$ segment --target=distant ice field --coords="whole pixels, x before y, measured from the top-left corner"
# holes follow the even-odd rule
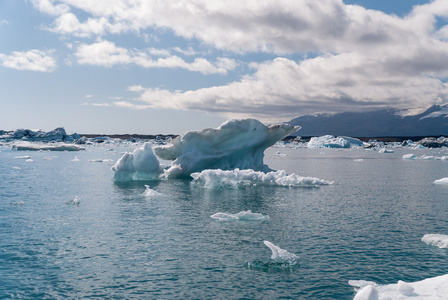
[[[448,185],[433,183],[448,176],[448,160],[403,159],[403,155],[442,157],[448,155],[448,149],[422,149],[394,148],[394,153],[380,153],[376,150],[273,147],[266,149],[264,163],[273,169],[334,182],[333,184],[310,187],[249,184],[227,189],[209,189],[182,178],[122,183],[114,182],[111,167],[125,152],[133,152],[140,144],[100,144],[85,146],[85,151],[63,152],[12,151],[10,146],[0,146],[0,298],[39,299],[93,298],[158,299],[276,299],[353,299],[357,293],[349,281],[363,280],[382,285],[397,284],[398,280],[413,282],[448,274],[447,250],[421,241],[426,234],[448,235]],[[294,267],[285,267],[284,262],[271,261],[272,252],[263,242],[269,242],[297,257]],[[210,216],[220,213],[232,216],[249,211],[264,217],[249,220],[240,219],[224,222]]]

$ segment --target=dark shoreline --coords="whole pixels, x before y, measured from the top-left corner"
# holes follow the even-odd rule
[[[147,135],[141,134],[114,134],[110,135],[104,134],[78,134],[82,137],[91,138],[103,138],[107,137],[127,140],[138,139],[147,140],[151,140],[159,138],[163,140],[169,138],[174,139],[180,135],[170,134]],[[443,135],[434,135],[432,136],[406,136],[374,137],[353,137],[365,142],[369,142],[371,140],[375,140],[381,142],[400,142],[411,140],[415,142],[421,140],[425,138],[438,138]],[[295,140],[299,136],[288,136],[283,139],[283,141],[290,141]],[[301,136],[299,140],[308,142],[313,136]]]

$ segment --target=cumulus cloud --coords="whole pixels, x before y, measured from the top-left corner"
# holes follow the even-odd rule
[[[25,52],[14,51],[12,54],[8,55],[0,53],[0,62],[3,67],[15,69],[20,70],[24,70],[46,72],[51,72],[55,70],[57,66],[55,58],[52,55],[53,51],[30,50]]]
[[[108,41],[102,41],[92,44],[82,44],[78,46],[75,54],[79,64],[92,65],[110,67],[117,65],[135,65],[147,68],[179,68],[191,71],[196,71],[205,74],[225,74],[230,70],[235,69],[236,63],[233,59],[223,58],[217,58],[216,62],[212,63],[203,58],[195,58],[193,62],[187,62],[177,56],[170,55],[169,52],[158,50],[151,48],[146,51],[129,50],[125,48],[119,47],[113,43]],[[165,56],[154,59],[150,56],[152,54],[161,55]]]
[[[267,120],[274,117],[282,119],[308,113],[359,110],[370,108],[423,106],[447,102],[448,98],[446,79],[448,75],[448,26],[439,26],[438,18],[448,18],[448,0],[436,0],[417,6],[407,15],[402,17],[353,5],[347,5],[341,0],[210,1],[206,0],[178,1],[138,0],[88,1],[60,0],[32,0],[38,9],[56,17],[47,29],[59,34],[80,37],[94,37],[98,39],[94,44],[79,44],[74,53],[79,63],[107,67],[119,65],[132,65],[147,68],[180,68],[205,74],[225,74],[239,66],[231,54],[265,53],[275,56],[308,55],[312,58],[299,61],[280,57],[260,63],[252,63],[253,72],[225,85],[187,91],[147,88],[140,86],[129,87],[128,91],[139,93],[139,101],[118,101],[115,105],[138,109],[158,107],[216,112],[230,116],[251,116]],[[222,49],[227,54],[212,61],[196,57],[188,61],[163,49],[150,48],[145,50],[127,49],[101,39],[110,34],[136,33],[140,37],[147,30],[154,30],[159,34],[173,34],[186,40],[198,42],[215,53]],[[184,57],[197,55],[196,50],[171,47],[172,51]],[[74,13],[80,10],[86,13],[82,19]]]
[[[299,62],[284,58],[280,58],[254,66],[257,70],[253,75],[244,77],[241,81],[231,83],[227,85],[188,91],[173,91],[149,88],[141,92],[139,100],[147,105],[135,104],[140,108],[150,107],[205,111],[217,113],[230,117],[244,117],[253,116],[265,121],[279,121],[295,117],[302,114],[315,113],[318,106],[319,112],[341,112],[350,107],[354,110],[363,110],[370,108],[389,107],[391,103],[398,107],[403,107],[427,105],[429,98],[431,104],[440,103],[448,99],[448,85],[437,79],[429,77],[423,77],[418,74],[411,76],[400,76],[400,72],[391,75],[388,70],[373,57],[369,57],[370,63],[359,66],[357,61],[367,59],[357,54],[342,54],[314,58]],[[127,106],[133,107],[128,101]]]

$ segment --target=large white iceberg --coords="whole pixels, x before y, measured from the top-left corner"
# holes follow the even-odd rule
[[[273,145],[278,141],[301,128],[286,124],[266,126],[254,119],[245,119],[241,120],[233,119],[224,123],[216,129],[209,128],[199,131],[191,131],[173,140],[171,144],[154,147],[154,153],[149,143],[131,153],[126,153],[115,165],[112,169],[116,172],[114,177],[116,181],[144,180],[161,175],[160,163],[154,155],[164,160],[172,161],[163,175],[169,178],[186,177],[195,172],[200,172],[206,169],[215,169],[232,170],[236,168],[269,171],[269,169],[263,162],[264,153],[265,149]]]
[[[157,156],[163,159],[173,161],[170,167],[166,172],[167,177],[178,177],[187,176],[194,172],[199,172],[206,169],[216,169],[231,170],[237,168],[244,169],[269,170],[267,166],[263,164],[264,150],[273,145],[278,141],[301,128],[286,124],[266,126],[257,120],[253,119],[245,119],[241,120],[233,119],[224,123],[216,129],[209,128],[199,131],[191,131],[173,140],[170,145],[161,146],[157,146],[154,150]]]
[[[226,170],[215,169],[211,170],[205,170],[201,172],[192,173],[193,180],[192,184],[203,186],[204,188],[215,189],[235,189],[243,186],[254,185],[270,185],[290,187],[316,187],[322,185],[328,185],[333,184],[333,182],[313,177],[305,177],[299,176],[293,173],[289,175],[283,170],[267,172],[257,171],[250,169],[241,170],[237,169],[231,170]]]
[[[360,140],[355,138],[342,136],[340,137],[335,137],[332,135],[326,135],[324,136],[316,137],[312,137],[308,143],[307,147],[311,149],[318,148],[341,148],[360,147],[364,146],[364,143]]]

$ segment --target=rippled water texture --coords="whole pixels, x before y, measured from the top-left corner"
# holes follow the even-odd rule
[[[109,149],[105,146],[90,147],[84,152],[17,152],[5,147],[0,149],[0,298],[58,298],[223,299],[267,299],[272,298],[299,299],[352,299],[355,293],[348,280],[370,280],[381,284],[396,283],[399,279],[410,282],[448,273],[447,251],[421,242],[422,235],[431,233],[448,234],[448,185],[433,185],[434,180],[448,177],[448,161],[423,160],[411,161],[401,159],[403,154],[411,153],[441,156],[448,154],[443,150],[396,150],[393,154],[364,150],[319,150],[271,148],[266,151],[265,161],[271,168],[332,181],[333,185],[310,188],[292,188],[273,186],[247,186],[238,189],[214,190],[192,186],[188,180],[172,180],[118,184],[112,181],[111,160],[116,161],[124,150],[131,151],[134,147]],[[251,263],[270,264],[271,251],[263,243],[265,239],[298,256],[297,266],[282,271],[247,267]],[[220,221],[209,216],[219,212],[234,214],[248,210],[270,217],[259,220]],[[28,154],[32,160],[14,158]],[[148,193],[145,186],[158,193]]]

